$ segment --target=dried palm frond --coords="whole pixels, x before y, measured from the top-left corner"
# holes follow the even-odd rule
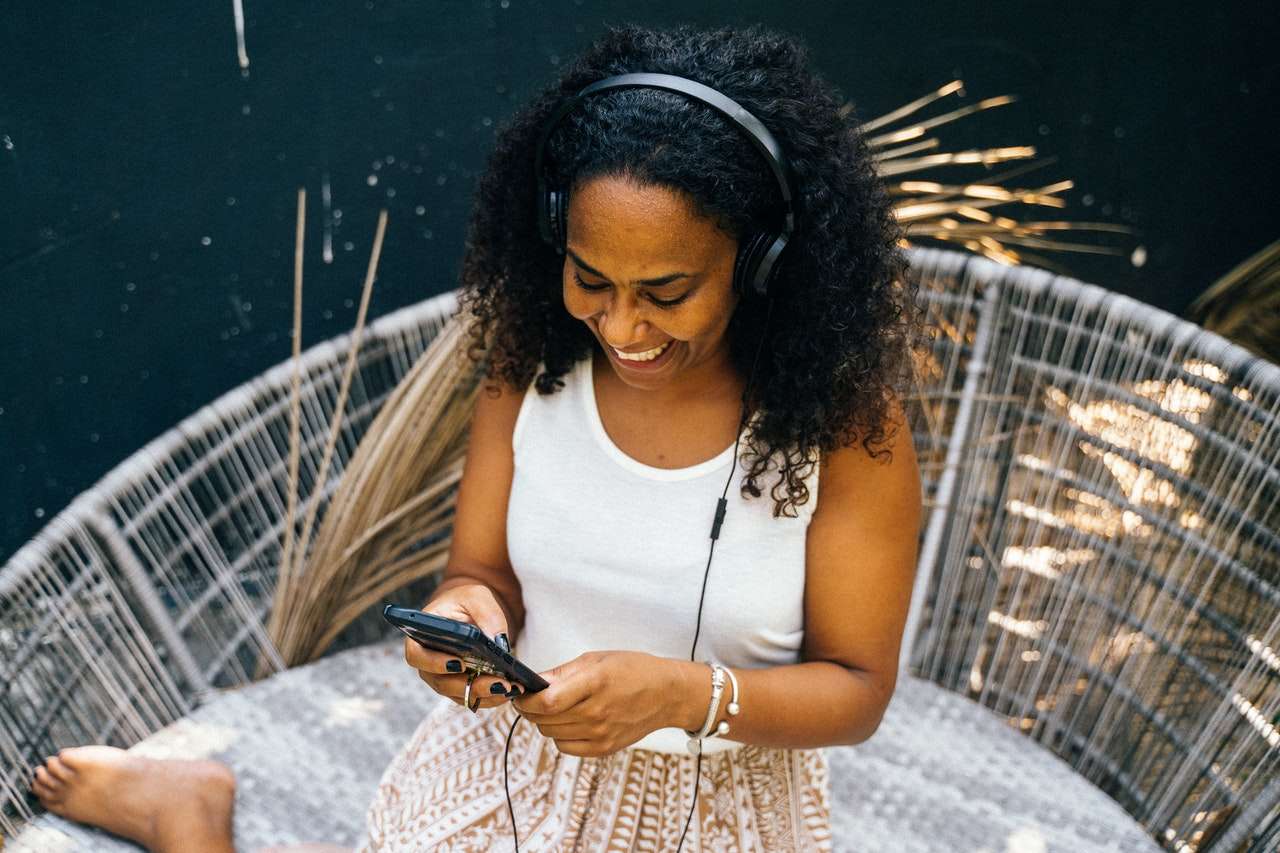
[[[387,221],[385,209],[380,216],[349,350],[322,457],[296,546],[294,537],[299,478],[300,433],[298,426],[301,379],[296,367],[292,382],[288,497],[282,556],[267,633],[289,667],[319,658],[337,635],[375,602],[412,582],[439,570],[447,557],[454,488],[460,479],[477,375],[465,352],[464,324],[456,318],[447,323],[392,393],[364,435],[335,487],[313,546],[309,548],[353,377]],[[305,191],[299,191],[295,242],[294,363],[299,360]],[[265,664],[258,669],[259,678],[269,673]]]
[[[1273,363],[1280,363],[1280,240],[1277,240],[1239,264],[1207,288],[1187,309],[1187,318],[1227,338]]]
[[[1036,149],[1030,145],[920,154],[940,148],[940,140],[925,135],[934,129],[964,117],[1015,102],[1012,96],[996,96],[891,130],[882,130],[907,118],[948,95],[963,93],[963,83],[956,79],[914,101],[860,125],[881,177],[885,179],[891,194],[902,198],[894,204],[895,213],[906,234],[906,246],[920,240],[935,240],[979,254],[1008,266],[1028,261],[1044,264],[1044,259],[1025,250],[1121,254],[1125,251],[1116,247],[1050,239],[1045,235],[1062,230],[1129,233],[1130,229],[1121,225],[1097,222],[1021,221],[989,213],[987,209],[1008,204],[1060,208],[1067,206],[1059,194],[1074,187],[1069,179],[1033,189],[1011,189],[997,183],[1033,168],[1049,164],[1050,160],[1034,161]],[[892,181],[899,176],[947,166],[979,165],[989,166],[1017,160],[1032,161],[1025,167],[992,177],[981,183],[947,183],[925,180]],[[841,109],[847,114],[850,104]]]
[[[298,584],[289,598],[275,601],[287,613],[271,636],[289,667],[319,658],[341,631],[369,608],[414,581],[439,571],[447,560],[456,486],[461,478],[469,422],[479,378],[467,356],[464,324],[456,316],[444,327],[393,392],[363,436],[336,487],[305,567],[305,584]]]

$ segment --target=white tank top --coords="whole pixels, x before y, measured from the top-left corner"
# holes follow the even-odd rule
[[[716,506],[733,458],[732,445],[711,459],[686,468],[664,469],[641,463],[622,452],[606,434],[597,409],[592,376],[592,358],[587,357],[564,376],[565,387],[543,397],[530,384],[513,431],[514,472],[507,517],[508,554],[521,587],[526,616],[514,653],[535,671],[544,671],[592,650],[635,650],[688,661]],[[741,465],[727,494],[728,508],[711,565],[695,658],[744,669],[798,663],[802,639],[806,531],[817,500],[817,464],[807,482],[811,497],[794,518],[773,516],[769,490],[777,478],[773,464],[761,480],[762,497],[745,499],[740,494]],[[630,747],[686,754],[687,735],[679,728],[663,728],[651,733]],[[703,742],[707,752],[738,748],[743,744],[719,737]],[[745,691],[740,698],[745,708],[752,700]]]

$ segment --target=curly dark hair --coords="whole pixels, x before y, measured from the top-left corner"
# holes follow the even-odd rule
[[[884,456],[895,429],[892,408],[908,367],[917,327],[914,289],[906,278],[898,226],[853,115],[836,88],[811,68],[806,47],[793,38],[759,26],[707,30],[684,26],[659,31],[629,24],[610,28],[497,133],[495,148],[478,183],[461,272],[461,307],[471,315],[470,358],[487,361],[486,378],[523,389],[533,380],[540,394],[555,393],[572,365],[591,354],[595,341],[589,330],[564,309],[561,286],[563,257],[540,239],[536,218],[535,146],[542,127],[561,100],[606,76],[643,71],[680,75],[718,89],[760,119],[775,136],[790,162],[796,218],[794,235],[779,263],[775,304],[766,325],[766,300],[745,296],[728,325],[731,358],[744,377],[749,375],[758,344],[762,346],[748,405],[759,419],[744,443],[743,496],[760,497],[759,479],[775,466],[774,515],[791,515],[810,498],[805,482],[821,452],[859,443],[871,456]],[[692,198],[696,210],[736,239],[763,228],[775,228],[779,191],[761,155],[742,132],[711,107],[674,92],[637,88],[592,95],[566,116],[548,141],[546,170],[553,185],[571,188],[598,176],[619,176],[680,190]]]

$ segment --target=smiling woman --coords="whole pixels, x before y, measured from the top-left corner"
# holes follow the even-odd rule
[[[562,300],[569,315],[585,323],[615,366],[617,379],[635,389],[652,393],[651,402],[669,409],[690,400],[741,394],[741,378],[735,376],[725,331],[739,299],[730,286],[737,242],[704,216],[680,192],[619,177],[600,177],[587,182],[571,197],[566,252],[571,262],[564,264]]]
[[[491,376],[519,389],[533,381],[541,394],[553,393],[571,367],[594,350],[602,350],[616,367],[632,352],[673,340],[672,362],[694,368],[710,355],[664,320],[651,320],[662,307],[677,315],[701,303],[725,325],[724,353],[741,388],[761,346],[750,406],[758,421],[746,442],[746,493],[759,495],[769,486],[777,515],[792,515],[807,499],[805,481],[814,453],[859,443],[871,454],[886,449],[895,389],[905,377],[916,322],[913,295],[903,278],[897,226],[846,98],[811,70],[803,48],[787,38],[761,34],[751,57],[724,43],[707,43],[696,60],[649,30],[615,29],[504,129],[479,186],[463,270],[464,302],[472,317],[476,357],[487,358]],[[715,292],[715,262],[726,287],[738,253],[754,235],[777,226],[783,202],[778,182],[755,143],[722,114],[679,93],[641,87],[594,94],[562,117],[546,140],[546,181],[569,189],[563,257],[540,240],[538,222],[513,220],[510,211],[534,209],[540,183],[529,167],[530,152],[564,100],[601,77],[630,71],[682,73],[717,88],[762,122],[784,152],[794,187],[795,233],[777,264],[777,310],[766,325],[768,304]],[[644,287],[644,280],[688,273],[662,287]],[[704,366],[689,376],[693,390],[711,373]],[[633,369],[622,374],[645,384],[652,380]],[[618,58],[635,50],[643,60]]]
[[[487,386],[473,413],[444,578],[423,610],[478,627],[542,677],[547,686],[533,693],[406,639],[407,673],[443,696],[383,773],[360,851],[490,850],[524,841],[528,850],[814,851],[832,848],[824,745],[862,743],[876,731],[897,682],[898,654],[912,588],[921,496],[915,457],[896,395],[914,330],[913,304],[890,208],[846,101],[812,69],[801,44],[763,28],[655,31],[629,26],[609,31],[501,130],[478,191],[463,265],[460,303]],[[156,849],[179,849],[199,829],[204,849],[228,851],[232,781],[215,766],[165,765],[175,780],[191,778],[185,808],[160,808],[145,767],[125,765],[117,753],[75,752],[50,765],[41,796],[75,805],[73,817],[106,826],[113,787],[128,787],[138,806],[118,830]]]
[[[428,718],[384,777],[368,816],[367,850],[404,850],[403,839],[481,849],[511,835],[537,849],[829,850],[825,745],[859,743],[874,733],[896,685],[898,652],[911,591],[920,509],[920,480],[896,396],[916,326],[890,206],[844,98],[813,71],[800,44],[762,29],[652,31],[626,26],[609,32],[501,132],[478,190],[463,269],[462,305],[471,320],[472,357],[485,364],[489,385],[475,412],[446,582],[426,609],[515,636],[518,655],[551,684],[541,692],[480,700],[494,714],[478,721],[454,704]],[[409,663],[456,704],[464,694],[444,656],[409,648]],[[410,792],[439,791],[429,804]],[[766,257],[771,278],[754,277]],[[458,747],[477,757],[459,765]]]

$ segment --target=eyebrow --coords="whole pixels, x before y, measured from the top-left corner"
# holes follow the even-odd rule
[[[679,272],[656,278],[638,280],[632,283],[640,286],[659,287],[670,283],[678,279],[692,277],[687,273]],[[595,269],[585,262],[571,249],[566,248],[566,252],[571,256],[576,264],[593,275],[603,278],[608,279],[606,275]]]

